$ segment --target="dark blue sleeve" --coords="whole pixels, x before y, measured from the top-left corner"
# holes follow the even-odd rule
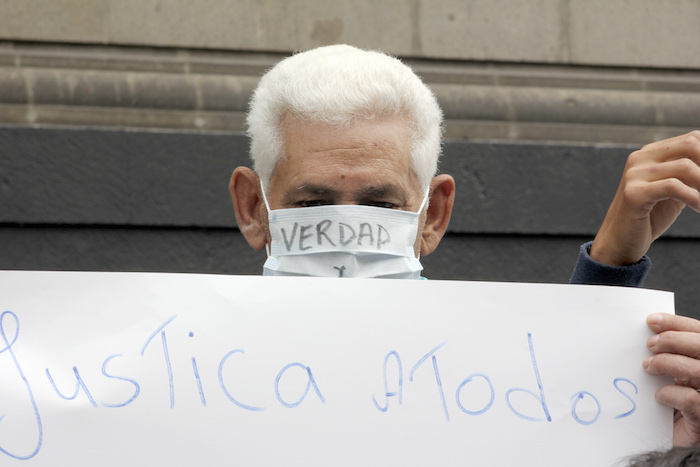
[[[640,261],[632,265],[620,267],[606,265],[598,262],[591,258],[589,253],[592,242],[589,242],[581,246],[577,262],[570,280],[570,284],[611,285],[637,287],[641,287],[651,267],[651,259],[645,255]]]

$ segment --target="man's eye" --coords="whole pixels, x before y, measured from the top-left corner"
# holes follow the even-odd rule
[[[313,207],[326,205],[331,204],[322,200],[304,200],[297,203],[298,207]]]
[[[394,204],[390,202],[382,201],[370,201],[362,204],[369,206],[385,208],[390,209],[397,209],[398,207]]]

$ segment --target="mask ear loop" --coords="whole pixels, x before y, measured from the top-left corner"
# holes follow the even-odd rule
[[[267,199],[265,189],[262,180],[260,180],[260,186],[264,203],[267,210],[268,216],[268,230],[269,228],[269,222],[271,209]],[[268,259],[271,255],[270,244],[266,243],[265,248],[265,249]]]
[[[267,199],[265,189],[262,180],[260,180],[260,186],[264,203],[268,212],[268,214],[271,210]]]
[[[429,196],[430,192],[430,187],[428,187],[428,189],[417,212],[420,215],[422,212],[428,201]]]
[[[430,192],[430,187],[428,187],[428,189],[417,212],[419,218],[421,214],[428,203],[428,200]],[[418,253],[417,260],[420,260],[421,254],[419,249]]]

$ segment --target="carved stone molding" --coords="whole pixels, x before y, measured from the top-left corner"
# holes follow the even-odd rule
[[[56,45],[0,42],[0,124],[152,128],[182,130],[243,132],[247,103],[260,76],[284,55],[274,54],[120,47]],[[639,144],[700,128],[700,72],[684,70],[666,70],[519,64],[503,64],[410,59],[406,60],[436,93],[446,117],[445,135],[447,139],[562,141],[602,142]]]

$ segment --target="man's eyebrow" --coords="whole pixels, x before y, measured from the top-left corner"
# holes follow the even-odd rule
[[[338,190],[332,187],[324,185],[306,184],[301,186],[290,191],[289,194],[300,194],[325,195],[333,195],[338,194]]]
[[[394,198],[401,203],[406,203],[406,195],[401,188],[393,184],[386,184],[384,185],[368,185],[358,190],[354,195],[364,198],[380,199],[389,197]],[[285,196],[288,202],[294,202],[294,198],[298,196],[306,196],[329,197],[334,198],[341,195],[341,191],[332,186],[319,184],[306,184],[289,191]]]
[[[376,186],[378,185],[371,185],[366,187],[362,190],[362,194],[368,196],[379,198],[390,197],[394,197],[399,198],[403,201],[405,201],[405,193],[398,187],[392,184]]]

